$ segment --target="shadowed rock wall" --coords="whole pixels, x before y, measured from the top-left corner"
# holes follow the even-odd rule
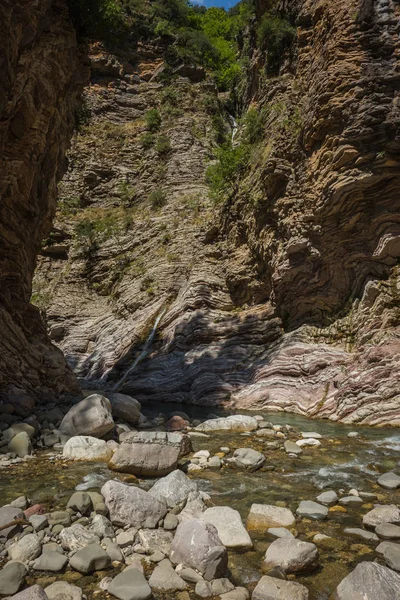
[[[50,230],[56,206],[56,186],[65,169],[65,154],[74,126],[74,115],[80,93],[87,76],[78,47],[74,30],[70,22],[66,0],[40,0],[33,2],[22,0],[5,0],[0,5],[0,192],[0,391],[6,399],[23,391],[37,395],[43,393],[76,392],[78,388],[75,377],[67,366],[60,350],[50,344],[39,310],[30,304],[31,284],[37,256],[43,239]]]

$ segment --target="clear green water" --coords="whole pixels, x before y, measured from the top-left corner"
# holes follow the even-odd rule
[[[397,469],[400,446],[400,432],[396,429],[357,428],[360,438],[348,438],[347,434],[356,428],[325,421],[311,420],[299,416],[279,413],[259,413],[275,424],[289,424],[303,431],[316,431],[323,436],[321,448],[304,448],[301,458],[291,460],[282,450],[271,450],[267,447],[268,439],[264,441],[252,434],[248,436],[237,434],[215,433],[208,439],[193,439],[194,450],[207,449],[212,453],[218,452],[223,445],[232,449],[249,446],[265,453],[268,467],[274,467],[273,471],[260,471],[250,474],[225,468],[217,471],[207,470],[194,477],[200,488],[210,494],[212,502],[217,505],[228,505],[238,510],[245,521],[252,503],[280,504],[295,510],[302,499],[314,500],[322,489],[348,490],[353,487],[361,491],[378,493],[382,503],[400,503],[400,491],[389,492],[377,487],[376,480],[380,473]],[[70,494],[76,489],[99,489],[106,480],[118,476],[108,470],[105,464],[79,462],[65,465],[60,460],[48,458],[55,453],[44,452],[38,458],[0,472],[0,504],[4,504],[24,493],[33,501],[45,503],[49,509],[64,506]],[[350,509],[346,512],[330,512],[327,520],[322,522],[298,522],[297,527],[300,539],[311,540],[315,532],[330,535],[332,539],[318,545],[320,552],[320,567],[311,574],[295,579],[310,588],[310,600],[328,600],[340,580],[361,560],[375,560],[375,545],[347,538],[343,534],[343,529],[348,526],[362,527],[362,517],[372,506],[367,504],[362,507]],[[263,553],[272,539],[265,535],[253,535],[254,550],[244,553],[230,553],[231,578],[238,585],[246,585],[251,590],[260,576]],[[192,417],[205,417],[210,409],[167,405],[144,410],[152,415],[179,409],[187,412]],[[129,481],[129,476],[120,475],[120,479]],[[212,409],[212,413],[223,414],[223,411]],[[149,488],[149,481],[141,483]]]

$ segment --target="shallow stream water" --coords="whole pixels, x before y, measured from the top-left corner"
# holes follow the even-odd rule
[[[254,503],[275,504],[289,507],[294,513],[301,500],[315,500],[322,489],[348,492],[351,488],[377,494],[379,502],[400,504],[400,492],[383,490],[375,483],[380,473],[397,469],[400,446],[400,430],[385,428],[358,428],[286,414],[260,412],[264,419],[278,425],[291,425],[302,431],[313,431],[322,435],[321,446],[317,448],[304,448],[301,457],[289,458],[283,450],[271,450],[267,445],[270,439],[261,439],[252,434],[212,433],[209,438],[193,438],[193,450],[207,449],[213,454],[220,451],[221,447],[228,446],[232,451],[239,447],[251,447],[264,453],[267,459],[266,467],[274,470],[262,470],[254,473],[240,472],[225,467],[220,470],[204,470],[192,476],[198,483],[200,489],[208,492],[214,505],[227,505],[239,511],[245,523],[250,507]],[[25,493],[33,502],[44,503],[50,509],[64,507],[73,490],[99,490],[105,481],[115,477],[128,482],[132,480],[131,476],[110,472],[105,464],[89,462],[63,463],[54,451],[44,451],[38,457],[0,472],[0,506]],[[310,589],[310,600],[328,600],[340,580],[362,560],[374,560],[378,557],[374,551],[376,545],[346,537],[343,532],[345,527],[362,527],[362,515],[373,507],[367,503],[361,507],[330,511],[327,521],[309,521],[304,519],[295,524],[301,539],[311,541],[316,532],[328,535],[332,538],[318,543],[320,554],[320,565],[316,571],[295,579]],[[272,539],[268,535],[252,534],[255,549],[245,552],[230,552],[230,578],[238,585],[245,585],[251,590],[260,576],[262,557]],[[210,409],[188,406],[164,405],[145,408],[143,412],[153,415],[178,410],[188,413],[191,418],[205,418]],[[356,430],[360,435],[356,438],[348,438],[348,433]],[[150,481],[144,481],[140,484],[148,489]],[[214,409],[213,414],[227,414]]]

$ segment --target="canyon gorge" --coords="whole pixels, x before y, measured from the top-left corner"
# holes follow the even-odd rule
[[[1,328],[0,387],[3,400],[30,405],[40,398],[77,397],[80,389],[113,389],[141,352],[157,317],[162,315],[150,351],[119,387],[144,404],[149,401],[180,402],[230,408],[270,409],[361,424],[399,424],[399,161],[399,3],[394,0],[369,0],[332,3],[314,0],[283,2],[278,6],[296,30],[275,66],[268,63],[268,53],[256,41],[254,30],[268,5],[256,2],[256,15],[238,39],[241,73],[233,93],[220,92],[204,68],[181,64],[167,82],[165,74],[165,46],[154,40],[141,39],[122,51],[110,51],[99,42],[77,42],[64,0],[42,1],[30,13],[24,2],[3,3],[3,74],[1,82],[2,203],[1,216]],[[240,123],[232,144],[239,149],[246,135],[246,114],[263,113],[250,161],[217,201],[210,195],[206,169],[215,163],[221,137],[231,138],[230,111]],[[150,133],[146,119],[152,109],[161,117],[155,133]]]

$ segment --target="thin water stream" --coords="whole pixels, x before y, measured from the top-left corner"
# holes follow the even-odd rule
[[[286,506],[295,512],[300,500],[314,500],[323,488],[348,491],[352,488],[377,494],[378,502],[400,504],[400,492],[383,490],[375,483],[380,473],[397,469],[400,446],[400,431],[396,429],[357,428],[360,437],[348,438],[348,433],[356,428],[325,421],[313,420],[290,414],[260,412],[265,419],[277,425],[289,424],[303,431],[314,431],[322,435],[321,446],[317,448],[305,448],[300,458],[289,458],[283,450],[269,449],[267,441],[250,434],[212,433],[209,438],[193,438],[194,450],[207,449],[213,454],[225,445],[232,449],[247,446],[263,452],[267,459],[267,467],[274,470],[264,470],[253,473],[239,472],[226,467],[220,470],[203,470],[197,475],[191,475],[198,483],[200,489],[210,494],[212,503],[218,505],[228,505],[240,512],[245,523],[251,504],[256,503]],[[44,502],[51,509],[64,507],[69,496],[75,490],[98,490],[106,480],[117,477],[130,483],[132,476],[110,472],[105,464],[80,462],[64,464],[51,452],[43,452],[39,457],[28,462],[2,471],[0,479],[0,505],[26,493],[34,502]],[[331,511],[326,521],[301,520],[296,525],[300,539],[311,541],[317,532],[331,537],[318,545],[320,554],[320,566],[315,572],[295,579],[310,589],[310,600],[329,600],[338,582],[362,560],[375,560],[377,556],[374,550],[377,544],[349,538],[344,534],[344,527],[362,527],[362,517],[373,505],[367,503],[359,508],[347,508],[346,512]],[[230,552],[230,578],[238,585],[247,585],[250,591],[260,576],[263,555],[272,539],[266,534],[252,534],[254,549],[246,552]],[[211,408],[175,405],[156,405],[145,407],[143,412],[155,416],[160,412],[168,413],[174,410],[185,411],[192,418],[205,418]],[[212,408],[214,415],[226,412]],[[148,489],[149,481],[141,483]]]

